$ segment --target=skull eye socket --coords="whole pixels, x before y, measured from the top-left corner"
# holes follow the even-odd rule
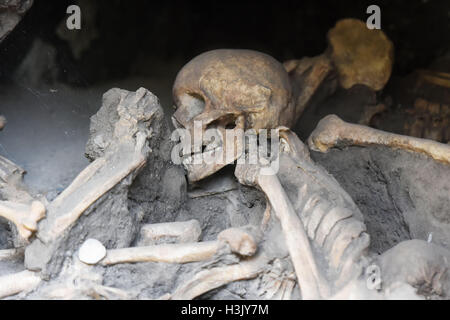
[[[194,93],[184,93],[180,98],[181,105],[184,106],[187,118],[187,121],[189,121],[203,112],[205,108],[205,101],[201,95]]]

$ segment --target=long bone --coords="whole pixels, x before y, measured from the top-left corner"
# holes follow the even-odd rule
[[[104,152],[78,175],[73,181],[48,207],[48,218],[40,224],[38,237],[42,242],[47,243],[54,241],[73,225],[82,214],[99,199],[123,180],[143,167],[146,163],[146,157],[150,151],[145,140],[151,135],[151,131],[148,127],[153,120],[159,116],[160,109],[151,107],[154,102],[152,96],[146,89],[141,88],[132,94],[119,93],[120,99],[117,108],[119,119],[114,125],[113,136],[104,148]]]
[[[21,272],[8,275],[0,277],[0,299],[6,297],[14,295],[20,293],[24,291],[29,291],[33,289],[41,282],[41,278],[35,273],[27,270]]]
[[[22,256],[23,257],[24,252],[23,248],[16,248],[14,249],[6,249],[0,250],[0,262],[2,261],[13,260],[17,259]]]
[[[258,255],[234,265],[221,267],[217,267],[212,269],[202,271],[198,273],[190,280],[175,290],[173,294],[164,296],[165,299],[180,300],[191,300],[205,293],[222,286],[235,281],[250,279],[255,278],[264,271],[269,260],[263,253],[259,253]]]
[[[286,216],[293,221],[297,220],[297,226],[290,222],[285,227],[282,223],[282,228],[291,228],[288,233],[283,232],[290,253],[295,252],[291,255],[303,297],[327,297],[330,291],[337,289],[361,273],[361,258],[369,244],[369,240],[361,213],[349,195],[342,189],[337,181],[322,168],[314,164],[310,157],[308,149],[293,132],[286,128],[279,126],[280,142],[279,162],[280,170],[276,175],[263,175],[257,166],[238,165],[235,173],[241,183],[259,186],[265,193],[277,215]],[[309,241],[314,243],[328,263],[327,269],[339,275],[335,280],[333,275],[328,285],[317,268],[311,252]],[[290,198],[282,188],[283,183],[296,186],[296,191],[290,189]],[[303,261],[297,255],[303,254],[302,250],[311,253],[309,256],[303,256]],[[310,287],[301,279],[306,276],[310,283]],[[296,245],[294,241],[299,241],[304,247]],[[298,269],[303,273],[299,275]]]
[[[0,216],[5,218],[11,222],[15,224],[20,236],[25,239],[28,239],[37,229],[37,222],[45,217],[45,207],[42,203],[38,201],[34,201],[29,205],[22,204],[9,201],[0,201]]]
[[[295,212],[278,178],[274,172],[270,174],[261,174],[260,166],[250,167],[246,165],[238,164],[236,168],[236,175],[241,183],[249,185],[256,185],[265,193],[281,224],[287,247],[290,255],[301,287],[302,295],[303,299],[315,299],[324,298],[329,295],[330,290],[326,282],[317,267],[305,229],[301,221]]]
[[[309,147],[313,150],[322,152],[326,152],[330,149],[338,145],[358,145],[362,146],[373,145],[379,145],[421,153],[429,156],[438,161],[450,164],[450,145],[444,144],[430,140],[390,133],[364,126],[345,122],[335,115],[328,115],[320,121],[316,128],[311,134],[308,140]]]
[[[106,256],[98,263],[104,266],[125,263],[148,262],[181,263],[197,262],[210,259],[226,245],[230,247],[231,251],[242,256],[251,256],[255,254],[257,247],[256,237],[244,230],[237,228],[231,228],[223,231],[218,235],[217,240],[194,243],[186,243],[162,244],[149,246],[115,249],[106,250]]]
[[[161,241],[168,239],[172,242],[181,243],[196,242],[200,239],[201,231],[200,223],[197,220],[193,219],[188,221],[147,224],[142,226],[139,235],[137,246],[143,246],[157,244]]]

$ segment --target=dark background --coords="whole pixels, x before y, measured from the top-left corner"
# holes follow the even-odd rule
[[[64,1],[37,0],[16,29],[1,46],[0,59],[0,71],[3,79],[7,79],[26,54],[34,39],[38,37],[56,47],[58,67],[62,69],[58,74],[60,79],[78,85],[88,85],[98,81],[138,74],[164,73],[164,63],[176,61],[180,67],[197,54],[215,48],[249,48],[267,53],[281,61],[320,54],[326,49],[326,33],[340,18],[353,17],[366,21],[366,8],[371,4],[378,4],[381,9],[382,28],[395,44],[395,60],[394,75],[403,75],[417,68],[425,67],[449,49],[450,39],[450,0],[433,0],[349,1],[333,1],[329,0],[315,1],[193,1],[91,0],[95,5],[95,31],[99,35],[79,59],[75,60],[67,46],[55,33],[57,26],[67,17],[66,8],[77,1]],[[83,14],[83,1],[80,5]]]

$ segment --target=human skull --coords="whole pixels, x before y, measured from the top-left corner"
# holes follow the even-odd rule
[[[254,129],[257,134],[262,129],[268,130],[281,126],[290,127],[296,122],[296,114],[288,74],[281,64],[273,58],[265,54],[249,50],[220,49],[207,52],[196,57],[184,66],[178,74],[173,87],[173,96],[175,105],[177,109],[172,118],[175,127],[187,129],[194,135],[194,121],[203,134],[208,128],[216,130],[225,138],[225,129]],[[231,157],[227,157],[227,161],[220,164],[195,164],[183,162],[188,172],[188,178],[191,182],[199,180],[212,174],[238,158],[240,152],[235,152]],[[201,141],[206,150],[195,149],[193,154],[220,149],[225,152],[229,152],[230,146],[226,144],[226,139],[222,139],[220,143],[208,141]],[[232,150],[239,150],[239,146],[234,145]]]

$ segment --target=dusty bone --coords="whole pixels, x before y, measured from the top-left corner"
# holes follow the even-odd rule
[[[198,273],[189,281],[176,289],[174,293],[165,297],[174,300],[191,300],[211,290],[215,289],[232,282],[242,280],[255,278],[256,277],[263,272],[267,265],[268,259],[264,254],[259,254],[259,255],[235,265],[214,268],[209,270],[205,270]]]
[[[310,58],[311,57],[306,57],[299,60],[290,60],[283,63],[283,65],[289,74],[292,86],[293,94],[295,101],[295,105],[297,116],[301,116],[314,94],[327,77],[333,70],[332,62],[325,53],[316,57]]]
[[[325,152],[334,147],[341,144],[366,146],[371,145],[379,145],[407,150],[424,154],[438,161],[450,164],[450,146],[430,140],[412,137],[386,132],[361,125],[353,124],[345,122],[335,115],[329,115],[322,119],[317,126],[308,139],[308,143],[310,148],[315,151]]]
[[[1,131],[4,127],[6,123],[6,121],[5,117],[0,115],[0,129]]]
[[[14,260],[20,258],[18,257],[23,257],[24,252],[23,248],[17,248],[13,249],[6,249],[0,250],[0,261]]]
[[[244,256],[253,255],[256,251],[257,245],[253,236],[243,230],[235,229],[228,229],[221,232],[218,236],[218,240],[192,243],[161,244],[151,246],[113,249],[107,250],[106,257],[98,263],[102,265],[110,265],[122,263],[149,262],[182,263],[201,261],[212,258],[224,245],[229,245],[232,252]]]
[[[324,298],[328,296],[329,290],[328,286],[316,265],[307,234],[301,221],[295,212],[283,188],[280,183],[276,174],[271,175],[258,175],[257,179],[257,183],[266,195],[275,211],[277,217],[280,221],[288,250],[294,266],[301,287],[302,297],[305,299],[313,299]]]
[[[33,289],[40,283],[41,279],[36,273],[26,270],[21,272],[13,274],[0,277],[0,298],[2,298],[14,295],[20,293],[24,291],[29,291]]]
[[[261,174],[261,168],[258,166],[250,166],[237,164],[235,174],[241,183],[249,185],[258,185],[261,190],[265,193],[281,224],[287,247],[295,269],[298,280],[301,285],[302,297],[305,299],[317,299],[326,297],[329,293],[329,288],[316,265],[307,234],[301,221],[295,212],[293,207],[278,179],[275,173],[269,174]]]
[[[243,256],[252,256],[256,253],[257,247],[257,242],[254,236],[247,232],[239,228],[229,228],[219,233],[217,239],[224,241],[229,244],[232,251],[239,254]]]
[[[382,89],[389,79],[393,65],[394,47],[392,43],[382,30],[370,30],[363,21],[352,18],[339,20],[334,27],[328,33],[328,38],[330,57],[338,72],[340,84],[343,88],[348,89],[357,84],[363,84],[377,91]]]
[[[37,230],[37,222],[45,217],[45,207],[42,203],[38,201],[34,201],[29,205],[7,201],[0,201],[0,215],[15,224],[19,233],[22,238],[27,239]]]
[[[201,235],[202,230],[198,221],[194,219],[181,222],[171,222],[165,223],[147,224],[142,226],[139,235],[139,239],[136,246],[145,246],[158,244],[158,242],[167,240],[176,243],[182,243],[197,242]]]
[[[48,206],[48,218],[40,224],[39,233],[39,239],[44,243],[50,243],[59,237],[77,221],[80,216],[98,200],[117,185],[128,177],[133,175],[146,164],[146,158],[150,150],[146,144],[146,140],[151,134],[150,126],[153,120],[159,117],[162,111],[156,97],[143,87],[134,92],[127,92],[123,90],[110,90],[104,95],[105,99],[114,97],[117,101],[113,106],[118,116],[118,120],[112,124],[112,130],[108,142],[100,151],[95,154],[97,158],[76,177],[69,187]]]

